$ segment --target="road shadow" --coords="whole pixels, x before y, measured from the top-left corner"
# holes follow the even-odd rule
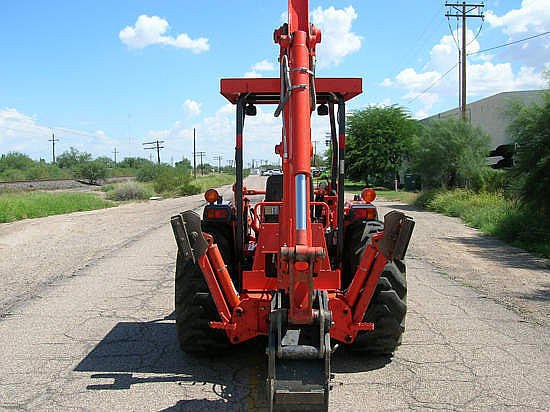
[[[190,356],[180,351],[177,341],[173,312],[164,318],[148,322],[119,322],[87,355],[74,369],[75,372],[91,372],[91,382],[85,387],[89,391],[119,391],[130,390],[133,386],[154,383],[170,383],[185,386],[199,386],[208,388],[215,395],[214,399],[182,399],[164,411],[247,410],[251,400],[258,407],[264,407],[267,395],[265,385],[267,361],[265,354],[266,340],[261,339],[234,346],[230,352],[214,354],[207,357]],[[391,357],[374,357],[338,349],[333,356],[331,364],[333,373],[350,373],[363,372],[382,368],[391,362]],[[256,379],[250,379],[253,372]],[[182,394],[187,391],[183,387]]]
[[[550,283],[548,283],[537,289],[531,294],[523,294],[517,296],[520,298],[536,301],[543,302],[550,302]]]
[[[498,263],[511,268],[533,270],[550,270],[550,260],[537,257],[522,249],[511,246],[491,236],[479,233],[472,237],[440,237],[440,239],[450,243],[458,243],[470,247],[469,252],[482,258],[488,260]]]
[[[348,350],[340,349],[333,354],[331,361],[331,370],[335,373],[349,373],[366,372],[380,369],[391,363],[392,359],[392,356],[379,356],[371,355],[359,352],[353,352]]]
[[[75,368],[75,372],[92,372],[92,382],[85,389],[96,391],[130,390],[133,386],[151,383],[173,383],[184,386],[200,386],[209,388],[215,395],[215,399],[193,399],[181,400],[167,411],[239,410],[245,409],[251,395],[250,380],[251,369],[264,367],[264,348],[254,342],[237,346],[229,353],[219,353],[206,357],[190,356],[181,351],[177,342],[174,314],[172,313],[164,318],[149,322],[119,322],[93,349]],[[181,394],[186,392],[184,387]]]

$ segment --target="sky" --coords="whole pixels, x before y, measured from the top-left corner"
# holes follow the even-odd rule
[[[231,77],[278,77],[278,47],[273,41],[273,33],[284,21],[287,2],[282,0],[203,1],[85,0],[68,2],[63,0],[3,1],[0,6],[0,154],[18,150],[36,159],[51,161],[51,134],[55,132],[57,155],[71,147],[100,156],[112,156],[116,147],[119,159],[130,156],[150,157],[152,151],[144,150],[143,142],[163,140],[162,161],[170,162],[193,157],[193,128],[197,136],[197,151],[206,151],[206,160],[214,164],[213,157],[221,154],[223,164],[234,158],[235,109],[219,93],[219,79]],[[371,0],[329,1],[309,0],[310,19],[322,32],[322,42],[318,46],[317,77],[362,77],[364,93],[347,103],[346,109],[351,112],[373,105],[401,105],[418,119],[458,106],[457,34],[461,22],[446,18],[445,0],[396,0],[390,3]],[[543,73],[550,65],[550,34],[510,46],[468,56],[468,103],[500,92],[544,88],[547,84]],[[550,8],[547,0],[484,0],[485,19],[468,19],[468,53],[473,53],[542,33],[550,31]],[[245,165],[255,159],[278,163],[273,147],[280,141],[281,119],[273,116],[274,106],[258,107],[258,116],[247,118],[244,133]],[[312,140],[319,140],[318,150],[323,150],[328,117],[312,118]]]

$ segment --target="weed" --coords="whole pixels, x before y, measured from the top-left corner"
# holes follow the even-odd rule
[[[0,223],[4,223],[29,218],[34,218],[52,215],[97,209],[115,206],[115,203],[99,198],[93,194],[77,193],[49,193],[38,191],[33,192],[5,193],[0,194]]]
[[[142,184],[135,182],[130,182],[123,184],[119,185],[113,188],[113,190],[107,192],[106,197],[108,199],[118,201],[141,200],[147,199],[153,195],[152,191]]]

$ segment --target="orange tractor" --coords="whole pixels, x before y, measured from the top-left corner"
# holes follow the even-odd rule
[[[194,211],[186,211],[172,218],[171,223],[178,246],[175,293],[177,332],[181,350],[191,353],[215,353],[259,336],[267,337],[267,389],[269,410],[295,407],[328,410],[331,354],[339,347],[367,353],[391,354],[400,343],[404,327],[407,288],[403,260],[415,223],[402,213],[394,211],[384,216],[384,223],[379,222],[372,189],[366,189],[349,202],[344,200],[345,146],[345,102],[362,92],[362,80],[352,78],[317,78],[315,72],[316,46],[321,40],[321,32],[308,21],[308,0],[288,0],[288,22],[274,32],[274,40],[280,47],[280,78],[221,79],[221,92],[236,108],[236,178],[233,202],[224,201],[214,189],[208,190],[205,195],[207,202],[202,219]],[[274,148],[282,161],[283,174],[268,176],[265,191],[247,190],[243,185],[243,128],[246,116],[255,116],[257,104],[277,105],[274,115],[282,118],[281,142]],[[333,156],[330,180],[314,190],[311,172],[311,112],[329,117]],[[248,197],[263,194],[263,200],[253,204]]]

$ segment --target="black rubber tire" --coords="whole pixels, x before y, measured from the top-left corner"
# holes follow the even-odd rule
[[[235,251],[232,227],[224,223],[218,223],[201,221],[202,231],[213,236],[214,241],[217,245],[224,261],[227,266],[228,271],[237,290],[240,290],[240,286],[236,275],[237,271],[236,266]]]
[[[405,329],[405,320],[407,308],[406,300],[407,294],[406,269],[404,262],[396,260],[387,264],[384,269],[377,284],[373,297],[364,318],[364,322],[373,322],[375,326],[374,331],[361,331],[352,344],[346,345],[350,350],[379,355],[391,355],[401,343],[403,333]],[[356,266],[368,243],[373,235],[383,230],[383,223],[376,221],[366,223],[362,237],[361,248],[354,251],[358,261],[353,262]]]
[[[223,330],[212,329],[209,325],[209,321],[220,321],[216,308],[205,281],[200,267],[191,260],[183,262],[179,253],[176,264],[175,293],[175,308],[177,337],[181,350],[188,353],[203,354],[215,354],[229,347],[230,343],[227,336]]]

